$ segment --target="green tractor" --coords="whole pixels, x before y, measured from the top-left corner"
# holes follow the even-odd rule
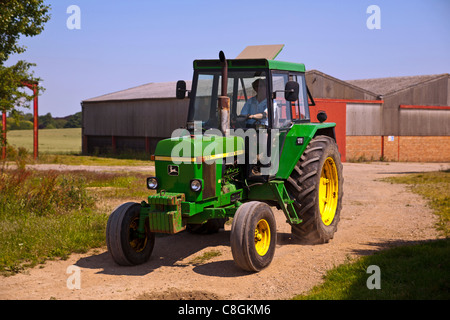
[[[317,116],[320,123],[310,123],[309,100],[313,106],[314,101],[306,85],[304,65],[267,59],[227,59],[221,51],[217,60],[194,60],[194,73],[191,90],[187,91],[185,81],[178,81],[176,89],[177,99],[190,98],[187,128],[176,130],[170,139],[160,140],[152,157],[155,162],[155,177],[147,177],[147,188],[154,191],[143,203],[125,203],[116,208],[109,217],[106,233],[108,251],[118,265],[135,265],[147,262],[154,248],[156,233],[174,234],[185,230],[195,233],[217,233],[229,218],[233,218],[230,236],[231,251],[236,265],[245,270],[256,272],[270,265],[275,252],[277,237],[276,221],[271,206],[282,210],[295,236],[310,244],[326,243],[334,236],[342,209],[343,183],[342,164],[336,141],[334,123],[324,123],[327,114],[320,112]]]

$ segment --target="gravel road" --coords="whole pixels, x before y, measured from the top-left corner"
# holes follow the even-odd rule
[[[226,226],[225,230],[213,235],[195,235],[185,232],[175,235],[158,237],[151,259],[143,265],[131,267],[120,267],[114,263],[105,248],[95,249],[86,254],[73,254],[66,261],[59,260],[51,261],[20,274],[2,278],[0,282],[0,299],[134,299],[139,298],[156,299],[290,299],[295,295],[305,292],[321,282],[326,271],[352,258],[373,253],[384,248],[434,239],[439,236],[434,228],[436,219],[422,198],[409,192],[403,185],[391,184],[379,181],[380,178],[401,174],[450,168],[450,164],[434,163],[421,164],[417,163],[344,163],[344,203],[338,230],[333,240],[324,245],[302,245],[297,243],[290,233],[290,227],[281,211],[274,209],[278,234],[276,253],[271,266],[258,273],[247,273],[234,266],[230,246],[230,226]],[[68,289],[67,280],[71,274],[66,271],[71,264],[77,266],[80,273],[81,289]],[[190,262],[196,257],[213,250],[221,254],[205,262],[194,264]],[[149,167],[115,168],[121,170],[149,170]],[[77,170],[87,170],[86,166],[82,167]]]

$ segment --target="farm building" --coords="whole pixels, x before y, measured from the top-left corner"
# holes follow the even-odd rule
[[[316,102],[316,106],[311,106],[311,120],[316,121],[315,116],[319,110],[326,110],[329,121],[337,123],[336,132],[338,145],[344,161],[361,159],[409,161],[450,161],[450,74],[343,81],[316,70],[306,72],[307,84]],[[175,81],[165,83],[152,83],[82,101],[83,121],[83,153],[88,154],[131,150],[153,153],[157,142],[161,139],[170,137],[173,130],[186,125],[189,99],[177,100],[175,96]],[[191,81],[187,81],[188,88]]]
[[[307,85],[316,101],[317,106],[311,108],[311,116],[320,109],[326,110],[329,116],[327,120],[337,122],[338,144],[343,158],[349,160],[356,160],[360,159],[375,160],[383,159],[401,161],[450,161],[450,74],[445,74],[343,81],[317,71],[313,70],[306,73]],[[345,138],[341,137],[345,127]]]
[[[189,100],[177,100],[175,96],[176,81],[167,83],[151,83],[121,91],[82,101],[82,149],[84,154],[92,154],[129,151],[145,152],[150,153],[154,151],[158,141],[171,136],[173,130],[186,125]],[[186,85],[190,88],[190,81]]]
[[[377,93],[383,101],[382,108],[374,111],[373,116],[379,120],[372,122],[371,130],[364,131],[347,129],[347,152],[355,158],[361,157],[377,159],[381,157],[389,160],[408,161],[450,161],[450,74],[443,74],[358,80],[346,81],[351,84]],[[351,123],[355,123],[364,120],[361,113],[348,110],[348,117],[352,118]],[[373,126],[373,122],[379,122],[378,126]]]

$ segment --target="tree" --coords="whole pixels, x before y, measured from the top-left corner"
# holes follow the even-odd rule
[[[20,60],[15,65],[8,67],[0,66],[0,110],[5,111],[11,111],[18,107],[23,107],[27,106],[27,102],[32,100],[33,96],[26,91],[21,89],[23,81],[39,82],[39,78],[34,77],[33,73],[29,70],[34,64]],[[44,90],[41,87],[39,89]]]
[[[82,112],[78,112],[73,115],[70,116],[67,122],[64,126],[64,128],[81,128],[82,124]]]
[[[11,54],[18,53],[18,54],[22,53],[27,49],[23,46],[19,46],[18,41],[21,35],[30,36],[35,36],[39,34],[43,31],[45,23],[50,19],[49,6],[43,4],[44,0],[2,0],[0,3],[0,62],[1,66],[8,59]]]
[[[14,110],[17,106],[20,107],[26,106],[33,96],[25,91],[20,90],[24,81],[33,82],[39,82],[41,79],[34,77],[33,72],[29,69],[36,64],[20,60],[15,65],[7,67],[4,64],[11,54],[19,54],[24,52],[26,48],[17,44],[22,35],[29,36],[34,36],[39,34],[43,31],[44,25],[50,18],[49,11],[50,7],[43,4],[43,0],[2,0],[0,3],[0,110],[5,111]],[[39,87],[41,92],[43,87]]]
[[[16,106],[28,106],[27,102],[32,100],[33,96],[21,90],[24,81],[37,83],[41,80],[35,77],[30,69],[35,64],[26,62],[22,60],[18,61],[15,65],[7,67],[3,65],[8,59],[11,54],[19,54],[24,52],[26,48],[18,44],[19,39],[22,35],[29,36],[35,36],[39,34],[43,31],[44,25],[50,18],[49,10],[50,6],[43,4],[44,0],[0,0],[0,111],[4,112],[16,110]],[[1,135],[0,140],[0,145],[4,146],[6,142]],[[38,91],[42,92],[43,88],[38,86]],[[0,131],[7,130],[2,127]]]
[[[51,129],[55,128],[55,122],[51,114],[52,113],[47,113],[47,114],[43,116],[39,116],[39,127],[42,128]]]

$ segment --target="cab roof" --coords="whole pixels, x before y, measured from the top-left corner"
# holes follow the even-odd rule
[[[305,72],[305,65],[301,63],[295,63],[264,59],[230,59],[226,61],[229,69],[263,68],[267,68],[273,70],[293,71],[298,72]],[[218,59],[216,60],[194,60],[193,64],[194,70],[209,69],[221,69],[221,63]]]

